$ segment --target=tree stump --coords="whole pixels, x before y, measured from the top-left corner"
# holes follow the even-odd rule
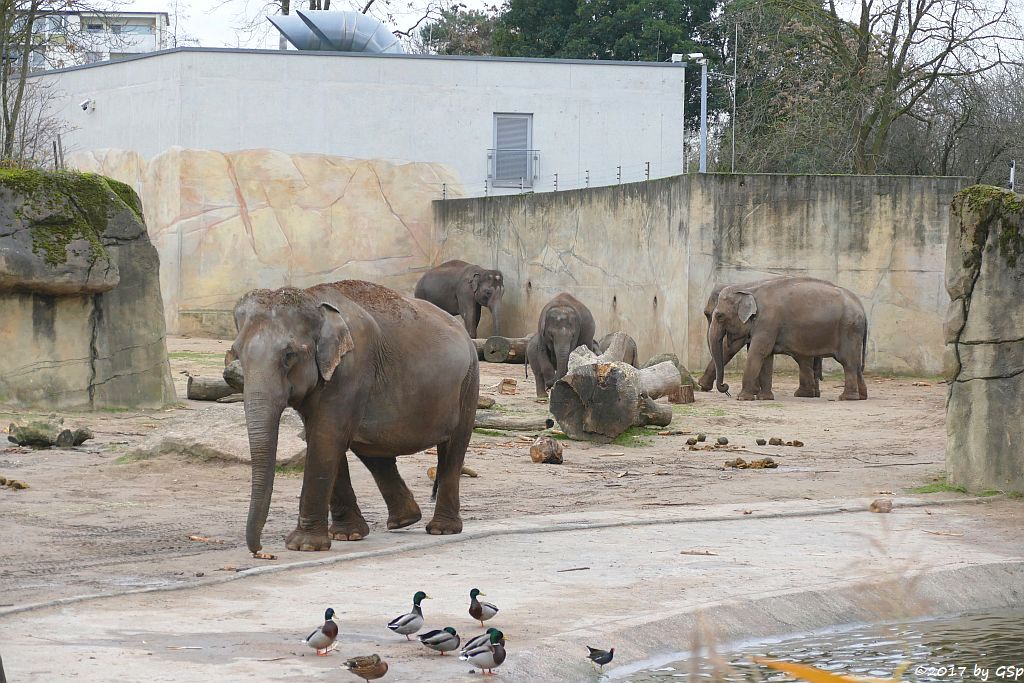
[[[620,332],[613,332],[602,338],[598,344],[599,350],[603,353],[607,351],[616,335],[623,335],[625,338],[625,348],[623,356],[620,360],[639,369],[637,347],[635,340],[627,334]]]
[[[501,336],[491,336],[483,344],[482,359],[487,362],[496,363],[514,363],[521,364],[526,362],[526,350],[530,337],[514,338],[509,338]]]
[[[477,350],[478,360],[484,360],[484,346],[487,340],[483,339],[473,339],[474,344]]]
[[[632,426],[656,425],[667,426],[672,421],[672,410],[670,406],[655,403],[655,399],[678,392],[681,380],[679,372],[670,361],[639,370],[621,361],[628,348],[628,335],[616,332],[606,351],[599,357],[584,346],[579,347],[570,354],[567,373],[552,389],[549,408],[563,431],[572,439],[607,443]]]
[[[237,393],[236,389],[228,384],[223,377],[209,377],[189,376],[187,387],[187,398],[192,400],[211,401],[215,401],[226,396]]]

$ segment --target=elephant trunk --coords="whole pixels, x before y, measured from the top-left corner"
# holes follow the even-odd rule
[[[488,302],[487,306],[491,313],[493,324],[493,335],[501,335],[500,326],[500,314],[502,293],[499,289],[492,296]]]
[[[559,380],[567,374],[567,367],[569,354],[574,348],[570,342],[567,340],[563,342],[556,342],[554,347],[556,358],[556,374],[555,381]]]
[[[261,391],[258,385],[248,380],[245,385],[244,404],[252,466],[251,498],[246,527],[246,540],[249,550],[254,553],[261,549],[261,536],[268,514],[273,490],[280,421],[285,406],[283,402],[274,399],[271,393]]]
[[[718,391],[726,394],[729,390],[729,385],[724,383],[724,368],[725,364],[723,346],[726,331],[724,326],[717,320],[713,320],[708,333],[708,343],[715,367],[715,378]]]

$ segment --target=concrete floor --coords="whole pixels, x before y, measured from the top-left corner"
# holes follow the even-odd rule
[[[448,681],[477,679],[468,663],[435,654],[386,630],[388,620],[408,610],[413,592],[424,589],[434,599],[424,602],[425,630],[453,626],[465,637],[483,631],[467,614],[469,589],[477,586],[502,610],[491,623],[507,633],[509,657],[496,679],[523,681],[591,681],[600,677],[585,658],[586,645],[617,648],[610,677],[622,677],[642,664],[671,659],[689,648],[699,622],[720,646],[736,639],[798,632],[836,624],[1024,605],[1024,537],[1020,533],[1024,502],[1000,497],[975,502],[898,499],[892,515],[867,512],[869,499],[710,505],[667,511],[593,511],[488,522],[456,537],[432,538],[415,529],[370,536],[355,552],[314,559],[306,567],[270,567],[224,576],[209,585],[55,605],[17,613],[0,609],[0,651],[10,681],[228,681],[357,680],[339,668],[346,657],[377,652],[391,664],[385,681]],[[340,646],[329,657],[315,657],[300,641],[319,621],[328,605],[340,613]],[[681,551],[711,551],[711,555],[685,554]]]

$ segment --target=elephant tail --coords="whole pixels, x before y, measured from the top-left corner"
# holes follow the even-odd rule
[[[863,335],[862,350],[862,372],[866,365],[867,342],[868,336],[868,326],[867,319],[865,316],[865,322]]]

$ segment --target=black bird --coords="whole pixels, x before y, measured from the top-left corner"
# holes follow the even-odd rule
[[[609,664],[613,660],[615,648],[612,648],[607,651],[587,646],[589,651],[588,658],[593,662],[599,665],[603,671],[603,665]]]

